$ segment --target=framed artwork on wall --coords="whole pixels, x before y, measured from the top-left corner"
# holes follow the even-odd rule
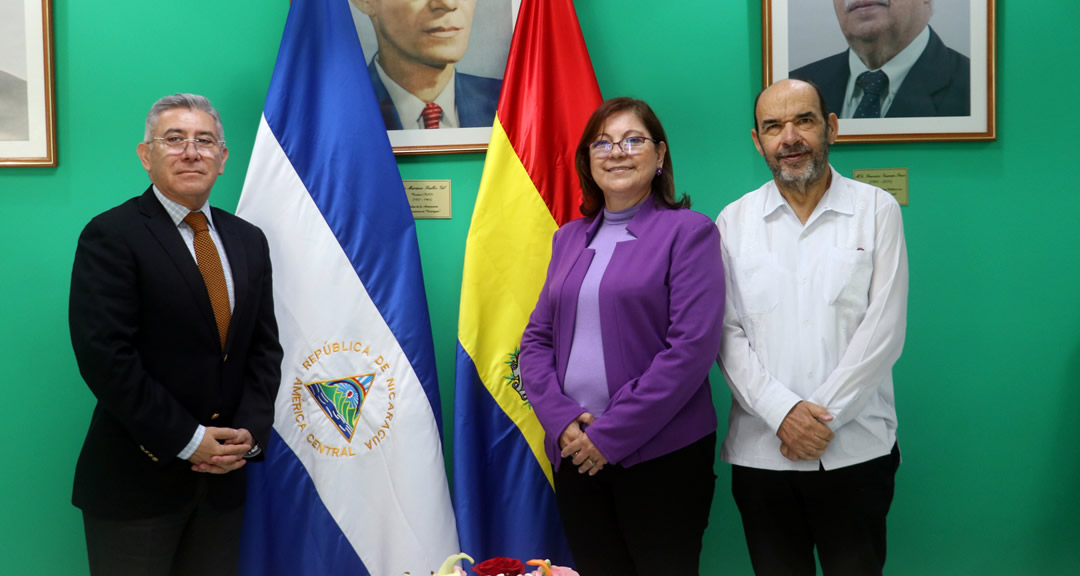
[[[424,3],[390,3],[380,0],[341,0],[350,2],[354,21],[368,65],[368,69],[395,155],[486,151],[490,136],[520,0],[461,0],[453,10],[429,10]]]
[[[764,86],[788,77],[812,81],[822,89],[828,108],[840,118],[839,142],[933,141],[979,141],[996,139],[995,106],[995,0],[762,0]]]
[[[0,0],[0,166],[57,166],[55,133],[52,22],[51,24],[52,0]]]

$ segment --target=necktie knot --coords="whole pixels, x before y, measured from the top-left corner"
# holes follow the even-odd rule
[[[878,70],[862,72],[857,78],[856,82],[862,89],[862,97],[854,115],[855,118],[881,118],[881,108],[883,97],[888,91],[889,79],[885,72]]]
[[[440,106],[432,102],[426,104],[421,114],[424,125],[424,129],[438,129],[443,112]]]
[[[196,233],[209,231],[206,215],[199,211],[191,211],[184,217],[183,221],[189,225],[192,229]]]
[[[864,94],[880,95],[888,84],[888,77],[885,72],[879,70],[875,71],[866,71],[859,75],[858,82],[863,90]]]

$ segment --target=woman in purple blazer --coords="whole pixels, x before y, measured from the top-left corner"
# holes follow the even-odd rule
[[[555,469],[555,491],[567,539],[579,572],[589,575],[697,574],[703,533],[708,521],[715,480],[713,471],[717,422],[707,375],[719,348],[724,301],[724,283],[719,232],[710,218],[690,210],[687,196],[676,201],[671,156],[661,123],[646,102],[618,97],[602,104],[591,116],[576,150],[576,167],[583,190],[582,218],[569,222],[555,233],[547,278],[522,339],[520,361],[525,391],[546,433],[546,451]]]

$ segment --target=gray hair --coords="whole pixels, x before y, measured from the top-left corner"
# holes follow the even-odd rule
[[[151,142],[153,131],[157,124],[161,114],[169,110],[182,108],[204,112],[210,115],[215,121],[219,140],[225,141],[223,126],[219,112],[214,108],[208,99],[203,96],[189,93],[183,93],[163,97],[153,104],[146,118],[144,140],[147,144]]]

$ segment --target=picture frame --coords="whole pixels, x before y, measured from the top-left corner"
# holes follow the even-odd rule
[[[51,167],[57,165],[55,126],[52,17],[52,0],[0,0],[0,167]]]
[[[884,117],[853,119],[853,91],[861,94],[861,88],[855,89],[848,68],[849,47],[841,28],[835,3],[843,6],[844,0],[762,0],[762,44],[763,88],[785,78],[794,77],[814,81],[822,89],[829,107],[840,118],[838,142],[969,141],[991,141],[996,139],[996,0],[971,0],[934,3],[928,34],[923,34],[911,43],[926,42],[927,50],[945,50],[952,56],[920,59],[920,53],[908,53],[914,64],[884,109]],[[952,74],[962,68],[965,58],[970,65],[969,88],[963,85],[963,75]],[[956,63],[947,74],[927,67],[947,60]],[[948,79],[948,84],[924,90],[930,76]],[[844,14],[851,27],[850,15]],[[916,79],[906,86],[910,78]]]
[[[498,94],[490,89],[491,84],[487,79],[498,79],[500,88],[509,53],[510,44],[522,0],[483,0],[475,2],[468,47],[463,58],[454,65],[459,80],[466,76],[479,77],[488,88],[482,102],[463,99],[461,94],[456,94],[456,107],[460,124],[473,124],[468,126],[427,130],[415,125],[411,128],[386,130],[395,155],[439,154],[452,153],[483,152],[488,148]],[[378,42],[371,18],[357,7],[363,0],[349,0],[353,17],[369,69],[374,70],[372,60],[378,51]],[[381,80],[373,73],[372,79],[384,118],[389,125],[393,121],[399,122],[391,96]],[[476,121],[479,104],[483,104],[484,118],[490,112],[491,122],[480,126]],[[462,111],[467,107],[474,109],[467,113]]]

